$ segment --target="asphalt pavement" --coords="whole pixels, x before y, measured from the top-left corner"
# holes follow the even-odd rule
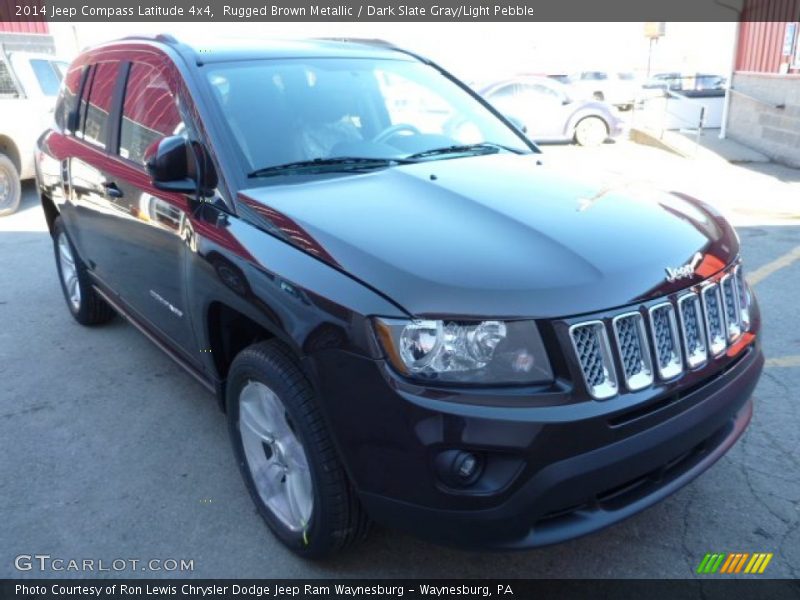
[[[571,168],[608,167],[620,177],[650,173],[654,182],[661,177],[672,187],[705,188],[738,225],[747,272],[755,284],[764,319],[763,344],[769,362],[755,393],[755,416],[746,434],[724,458],[694,482],[661,503],[620,524],[581,539],[546,548],[508,554],[469,552],[430,544],[387,529],[375,528],[366,543],[339,557],[325,562],[306,562],[282,548],[258,517],[234,463],[224,419],[213,397],[138,332],[120,319],[98,329],[81,328],[69,315],[58,284],[50,239],[31,184],[25,184],[23,206],[17,214],[0,219],[0,422],[0,577],[82,576],[303,577],[623,577],[690,578],[707,552],[773,552],[767,573],[774,578],[800,576],[800,358],[800,311],[800,204],[793,209],[760,201],[763,190],[796,198],[800,172],[773,165],[727,165],[714,167],[710,182],[695,180],[705,169],[654,149],[643,150],[625,142],[588,151],[570,146],[552,147],[545,155]],[[17,570],[16,556],[40,554],[67,560],[142,560],[134,570],[95,572]],[[194,561],[191,572],[141,570],[150,559]],[[752,188],[758,196],[734,199]]]

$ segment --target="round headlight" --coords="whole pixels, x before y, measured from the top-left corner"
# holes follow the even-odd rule
[[[403,360],[411,370],[419,370],[425,368],[436,355],[443,338],[443,328],[442,321],[422,320],[420,321],[413,321],[404,327],[400,339],[400,353]]]
[[[506,326],[503,322],[497,321],[484,321],[467,334],[469,342],[468,347],[470,354],[480,363],[484,364],[491,360],[496,347],[506,336]]]

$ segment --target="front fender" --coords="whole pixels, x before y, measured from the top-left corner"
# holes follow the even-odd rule
[[[372,314],[404,319],[406,312],[376,292],[339,270],[243,220],[207,205],[206,217],[193,221],[194,239],[188,246],[187,287],[192,318],[200,344],[208,348],[210,342],[207,321],[209,307],[218,302],[242,314],[288,345],[301,359],[321,349],[334,347],[366,356],[374,356],[375,351],[367,321]]]

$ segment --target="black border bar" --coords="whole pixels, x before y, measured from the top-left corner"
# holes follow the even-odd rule
[[[408,598],[414,600],[458,600],[487,598],[517,600],[540,600],[661,599],[679,600],[699,598],[706,600],[745,600],[752,599],[788,600],[800,599],[800,583],[796,580],[763,579],[756,577],[728,578],[710,576],[702,579],[680,580],[638,579],[630,580],[587,579],[571,580],[513,579],[509,580],[485,579],[380,580],[372,579],[235,580],[149,579],[0,579],[0,599],[73,600],[100,599],[104,600],[157,599],[249,600],[279,599],[292,600],[326,600],[336,598],[366,600]]]
[[[220,22],[281,21],[300,22],[454,22],[651,21],[691,21],[710,22],[733,21],[800,21],[800,1],[794,0],[318,0],[52,0],[6,0],[0,3],[0,21],[67,21]]]

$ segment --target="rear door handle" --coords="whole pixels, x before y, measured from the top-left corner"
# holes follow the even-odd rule
[[[115,198],[119,198],[123,197],[123,193],[118,187],[115,182],[106,181],[102,183],[102,186],[109,197]]]

